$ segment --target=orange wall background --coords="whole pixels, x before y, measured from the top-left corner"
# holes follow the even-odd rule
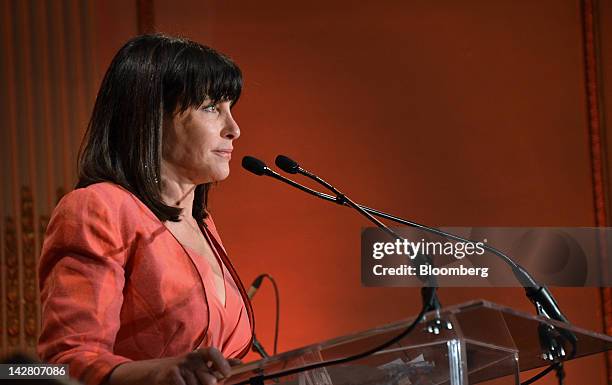
[[[421,305],[417,288],[363,288],[360,284],[360,229],[369,224],[354,212],[310,197],[270,179],[258,178],[240,169],[240,159],[249,153],[272,164],[275,155],[287,153],[361,203],[432,226],[595,226],[595,219],[590,154],[580,2],[576,0],[508,1],[403,1],[357,2],[344,0],[296,2],[269,0],[253,2],[154,0],[153,5],[156,31],[187,36],[229,54],[241,67],[245,76],[244,94],[234,112],[242,131],[232,163],[232,176],[213,191],[211,209],[229,251],[246,285],[261,271],[275,276],[281,291],[281,326],[279,347],[281,351],[397,320],[417,313]],[[117,49],[137,31],[137,2],[97,1],[95,10],[98,80]],[[591,330],[603,331],[600,291],[594,288],[552,289],[572,323]],[[442,288],[438,294],[446,306],[475,298],[483,298],[533,313],[532,307],[519,289],[472,289]],[[567,365],[567,383],[607,384],[603,355],[576,360]],[[259,339],[271,351],[274,313],[273,290],[266,281],[254,301]],[[604,29],[600,41],[610,44],[610,33]],[[551,377],[541,384],[556,383]]]

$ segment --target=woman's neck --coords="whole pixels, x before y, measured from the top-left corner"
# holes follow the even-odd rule
[[[163,200],[167,205],[177,207],[182,209],[181,217],[191,218],[196,185],[192,182],[181,178],[169,168],[163,167],[160,173],[161,192],[161,196]]]

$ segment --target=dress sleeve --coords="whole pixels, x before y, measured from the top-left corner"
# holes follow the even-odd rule
[[[123,290],[125,281],[124,268],[130,245],[124,243],[116,220],[118,216],[111,202],[106,202],[91,189],[77,189],[64,197],[55,210],[48,226],[39,266],[39,281],[41,293],[42,317],[42,328],[38,346],[38,354],[45,362],[69,364],[70,375],[88,384],[99,385],[116,366],[131,359],[113,354],[114,343],[120,324],[120,314],[123,301]]]

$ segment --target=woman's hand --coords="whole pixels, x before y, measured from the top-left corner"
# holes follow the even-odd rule
[[[179,357],[142,361],[129,362],[118,366],[111,374],[108,381],[108,385],[119,384],[137,384],[144,383],[148,385],[212,385],[219,384],[230,375],[231,366],[241,364],[240,360],[231,359],[227,361],[218,349],[212,347],[203,348]]]
[[[159,370],[154,376],[153,384],[200,385],[214,385],[230,375],[230,364],[222,355],[220,351],[213,347],[200,349],[166,363],[160,365]]]

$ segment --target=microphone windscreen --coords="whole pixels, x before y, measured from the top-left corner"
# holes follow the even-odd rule
[[[267,167],[264,162],[258,159],[251,156],[245,156],[242,160],[242,167],[248,171],[260,176],[265,174],[265,171]]]
[[[299,167],[298,163],[286,156],[282,155],[278,155],[275,160],[275,164],[281,169],[286,172],[291,174],[295,174],[298,173]]]

